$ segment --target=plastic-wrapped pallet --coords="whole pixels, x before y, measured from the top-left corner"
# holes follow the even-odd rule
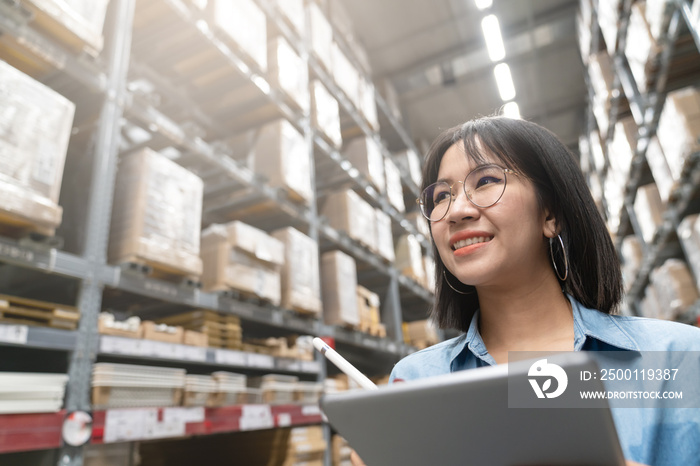
[[[215,25],[232,39],[242,49],[252,58],[264,72],[267,68],[267,40],[266,17],[264,13],[253,0],[214,0],[207,3],[211,23]]]
[[[323,254],[321,258],[321,282],[322,290],[324,323],[331,325],[343,325],[356,326],[360,324],[360,318],[358,310],[357,296],[355,291],[357,284],[357,277],[356,264],[354,258],[340,251],[330,251]]]
[[[396,246],[396,255],[395,264],[402,274],[409,276],[419,283],[424,283],[425,275],[422,250],[420,244],[415,236],[408,234],[400,237]]]
[[[22,0],[21,2],[31,13],[37,28],[50,34],[64,44],[76,50],[85,50],[92,55],[97,55],[103,49],[103,30],[106,13],[109,0]]]
[[[68,376],[64,374],[12,372],[0,372],[0,410],[0,414],[23,413],[56,412],[60,410],[62,406]]]
[[[675,320],[690,306],[700,298],[687,265],[684,261],[677,259],[668,259],[663,265],[653,271],[650,278],[656,292],[659,309],[659,318],[671,320]]]
[[[329,72],[332,70],[333,56],[333,30],[331,25],[319,6],[316,3],[312,2],[308,4],[310,24],[310,32],[311,50],[319,61]]]
[[[649,244],[652,241],[657,230],[663,222],[663,218],[664,210],[658,190],[655,184],[651,183],[638,188],[634,204],[634,210],[644,241]]]
[[[304,0],[275,0],[275,4],[282,14],[293,26],[299,36],[304,37],[305,26],[306,22],[305,17]]]
[[[359,82],[359,108],[371,128],[377,132],[379,129],[379,125],[374,84],[363,77],[360,77]]]
[[[410,179],[419,187],[422,181],[422,171],[420,158],[417,153],[410,149],[406,149],[406,150],[393,154],[392,158],[401,171],[407,173]]]
[[[380,148],[376,141],[370,137],[361,137],[350,140],[343,151],[344,156],[356,167],[379,192],[384,192],[386,185],[384,171],[384,158]]]
[[[657,45],[645,16],[646,8],[646,2],[634,2],[631,7],[630,18],[627,33],[625,52],[632,74],[636,82],[640,93],[645,93],[648,91],[647,80],[647,65],[652,63],[655,57],[660,53],[660,49]]]
[[[0,199],[0,221],[21,228],[29,228],[50,236],[61,222],[62,210],[58,203],[66,155],[75,109],[75,105],[59,94],[4,62],[0,60]]]
[[[371,250],[376,250],[376,216],[374,208],[360,197],[358,194],[351,190],[346,190],[333,193],[328,196],[322,206],[321,214],[327,218],[330,226],[339,231],[344,231],[351,238],[365,245]]]
[[[392,223],[391,217],[380,209],[375,209],[376,219],[376,249],[380,256],[390,262],[395,261],[395,255],[393,238]]]
[[[677,229],[678,235],[680,241],[695,279],[696,288],[700,289],[700,215],[694,214],[686,217],[681,221]]]
[[[273,83],[289,94],[293,100],[304,112],[308,112],[309,108],[309,94],[308,77],[306,73],[301,73],[300,70],[307,66],[305,62],[282,36],[277,36],[269,42],[268,63],[268,75]]]
[[[632,117],[630,116],[615,123],[613,139],[609,149],[609,155],[610,165],[613,170],[617,172],[618,178],[623,179],[628,178],[632,161],[636,147],[637,126]]]
[[[202,263],[199,255],[203,184],[200,178],[164,156],[149,149],[122,156],[117,177],[112,215],[109,250],[109,259],[111,263],[143,262],[162,272],[186,276],[200,276],[202,272]]]
[[[288,121],[284,119],[280,119],[268,124],[260,129],[254,149],[253,165],[251,170],[268,178],[270,185],[286,188],[291,196],[297,200],[307,203],[313,198],[314,193],[311,181],[311,155],[304,136]]]
[[[650,140],[646,153],[646,158],[659,192],[660,197],[665,206],[668,201],[671,193],[675,185],[670,169],[658,139],[655,137]]]
[[[285,260],[282,271],[282,283],[281,304],[285,308],[318,315],[321,311],[318,246],[314,240],[301,232],[291,227],[274,231],[271,235],[284,243],[285,247]]]
[[[239,221],[235,221],[224,225],[212,225],[202,232],[201,253],[203,264],[202,284],[205,290],[222,291],[232,289],[255,295],[276,305],[281,303],[281,270],[284,263],[284,244],[263,231]]]
[[[672,175],[675,181],[679,180],[689,155],[700,149],[700,92],[697,88],[688,87],[668,94],[660,117],[657,132],[657,136],[663,150]]]
[[[321,130],[332,143],[335,148],[341,147],[342,143],[342,137],[338,103],[334,96],[328,91],[323,83],[318,80],[313,80],[312,85],[311,101],[312,99],[311,116],[312,124],[317,128]]]
[[[385,164],[386,190],[389,203],[400,212],[404,212],[405,208],[403,188],[400,170],[390,158],[385,158]]]
[[[333,78],[337,85],[343,91],[355,108],[360,108],[360,75],[358,71],[335,42],[332,43],[332,72]]]
[[[623,238],[620,252],[622,259],[622,272],[625,289],[629,290],[640,269],[644,253],[642,245],[639,239],[635,235],[630,235]]]

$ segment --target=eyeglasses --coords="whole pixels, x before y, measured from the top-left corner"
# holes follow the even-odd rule
[[[515,171],[493,164],[489,164],[477,168],[472,171],[461,181],[465,195],[473,205],[482,208],[490,207],[499,201],[505,191],[507,180],[506,173],[517,175]],[[425,188],[417,201],[424,217],[432,222],[440,221],[447,215],[453,199],[458,194],[452,190],[454,184],[450,185],[444,181],[439,181]]]

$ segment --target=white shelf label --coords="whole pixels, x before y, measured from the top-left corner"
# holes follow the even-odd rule
[[[292,418],[290,413],[279,413],[277,417],[277,421],[278,427],[285,427],[290,426],[292,422]]]
[[[252,353],[251,353],[247,353],[247,360],[248,366],[252,367],[269,368],[274,368],[274,359],[272,356]]]
[[[303,406],[302,407],[302,415],[307,416],[314,416],[319,415],[321,414],[320,407],[317,405],[305,405]]]
[[[180,407],[175,407],[171,408],[163,408],[163,422],[174,422],[187,423],[204,422],[205,418],[205,411],[203,407],[192,407],[188,408]]]
[[[242,352],[232,350],[217,349],[215,352],[215,362],[219,364],[225,364],[237,366],[246,366],[247,364],[246,354]]]
[[[28,327],[25,325],[0,325],[0,341],[9,343],[18,344],[27,344]]]
[[[301,371],[303,372],[318,373],[320,370],[320,363],[317,361],[301,361]]]
[[[104,443],[185,436],[185,423],[192,422],[204,417],[203,411],[192,411],[187,408],[163,408],[163,418],[159,421],[158,408],[146,408],[144,409],[117,409],[107,410],[105,423],[104,438]]]
[[[100,351],[104,353],[120,354],[137,356],[156,357],[167,359],[203,361],[206,361],[206,348],[147,340],[103,335],[100,340]]]
[[[240,430],[251,430],[271,428],[274,427],[274,421],[271,410],[270,405],[242,405],[242,414],[239,423]]]

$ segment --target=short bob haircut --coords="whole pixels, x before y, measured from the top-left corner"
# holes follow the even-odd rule
[[[426,157],[421,191],[437,180],[440,164],[445,153],[453,144],[463,141],[467,156],[477,163],[484,163],[486,152],[496,158],[502,165],[523,175],[533,183],[540,207],[549,209],[557,221],[557,227],[564,243],[569,265],[569,273],[566,282],[560,282],[563,290],[587,307],[607,313],[613,313],[622,299],[622,279],[619,261],[610,235],[589,191],[582,173],[575,158],[553,133],[537,124],[523,120],[500,117],[482,117],[444,131],[433,143]],[[452,328],[466,332],[479,303],[474,287],[463,284],[446,269],[433,240],[433,249],[435,260],[435,300],[431,315],[440,328]],[[560,247],[555,249],[555,256],[560,272],[563,266]],[[446,282],[447,278],[453,286],[470,294],[456,293]]]

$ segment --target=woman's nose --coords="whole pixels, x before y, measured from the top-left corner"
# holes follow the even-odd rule
[[[469,200],[461,184],[458,184],[455,188],[455,195],[452,200],[447,216],[449,221],[458,221],[467,218],[479,217],[480,213],[479,209]]]

